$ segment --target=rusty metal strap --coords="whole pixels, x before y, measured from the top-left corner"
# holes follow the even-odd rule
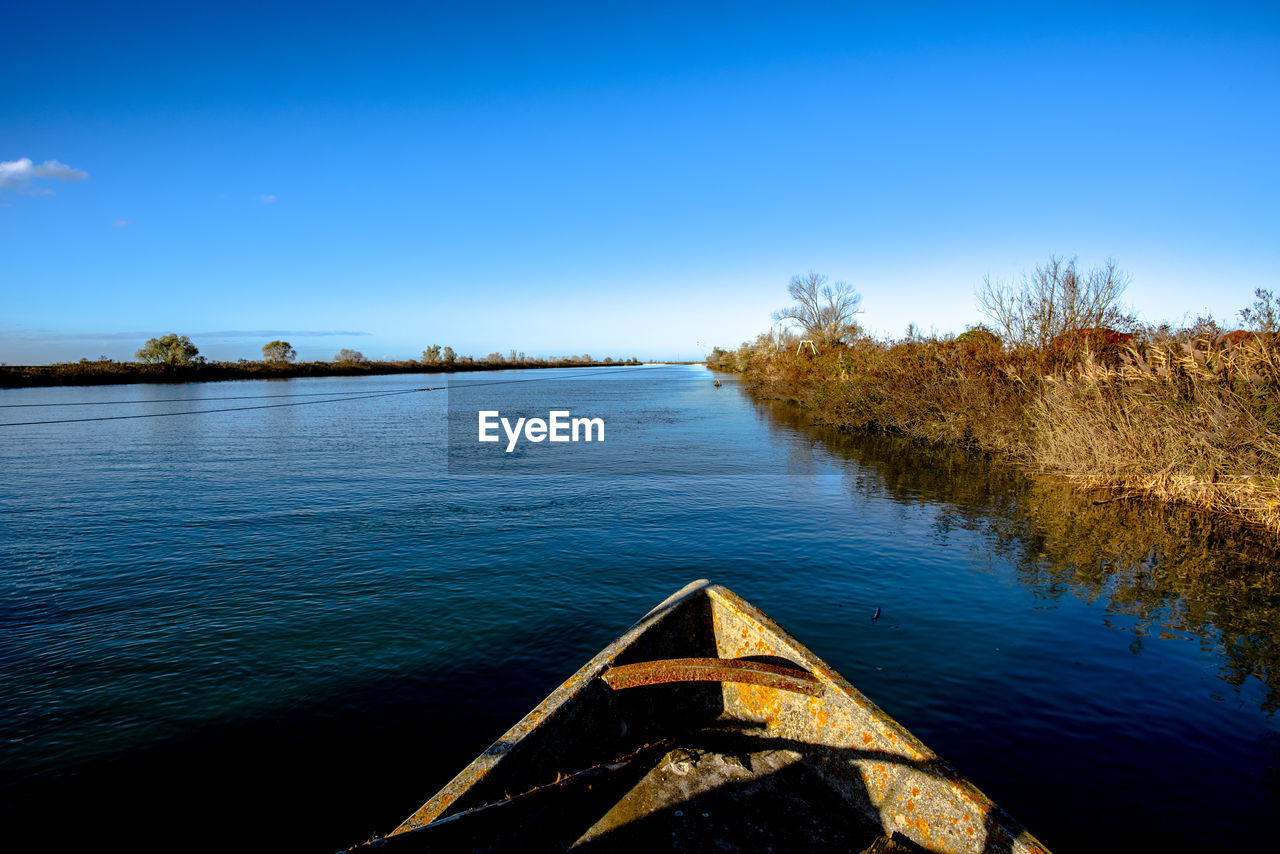
[[[610,688],[617,690],[628,688],[677,682],[704,681],[748,683],[813,696],[819,695],[822,691],[821,683],[805,671],[742,659],[698,658],[680,658],[637,663],[608,668],[601,677]]]

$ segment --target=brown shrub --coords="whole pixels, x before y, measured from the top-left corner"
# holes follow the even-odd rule
[[[753,359],[745,372],[748,380],[761,396],[793,400],[809,408],[817,421],[857,429],[885,430],[932,442],[946,442],[993,451],[1020,453],[1030,433],[1024,414],[1029,386],[1023,358],[986,346],[975,346],[950,340],[910,340],[889,344],[862,339],[850,346],[835,348],[810,359],[787,353],[766,354]]]

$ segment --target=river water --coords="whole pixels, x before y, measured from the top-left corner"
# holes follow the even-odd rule
[[[852,437],[810,426],[792,407],[755,402],[728,376],[719,389],[699,366],[650,366],[620,370],[519,371],[447,378],[411,376],[0,391],[0,423],[263,406],[236,412],[0,427],[0,815],[7,844],[97,845],[120,838],[141,849],[335,850],[395,825],[568,675],[669,593],[701,576],[729,586],[776,620],[1058,851],[1267,848],[1280,802],[1280,592],[1273,541],[1203,516],[1132,502],[1103,504],[982,459],[881,437]],[[507,414],[566,409],[605,420],[606,442],[479,446],[466,428],[479,405]],[[454,390],[363,396],[449,382]]]

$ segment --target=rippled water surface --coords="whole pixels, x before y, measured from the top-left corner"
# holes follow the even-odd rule
[[[607,642],[683,583],[704,576],[729,586],[772,616],[1057,850],[1262,847],[1270,842],[1280,799],[1280,609],[1273,543],[1206,518],[1123,501],[1104,505],[984,461],[881,438],[853,439],[807,426],[791,408],[753,403],[730,377],[719,390],[701,367],[652,367],[605,373],[550,371],[485,374],[483,380],[536,379],[485,391],[497,405],[586,407],[611,425],[605,446],[559,452],[595,454],[579,468],[523,461],[460,475],[446,454],[448,396],[435,392],[213,414],[3,428],[0,450],[0,808],[7,840],[93,843],[124,837],[140,848],[238,847],[330,851],[392,827]],[[405,376],[0,391],[0,422],[133,414],[324,399],[276,395],[414,389],[425,379]],[[125,405],[15,408],[14,404],[131,401]]]

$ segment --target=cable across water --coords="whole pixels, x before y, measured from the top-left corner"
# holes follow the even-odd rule
[[[30,426],[75,423],[98,422],[257,410],[272,408],[281,408],[359,400],[364,400],[449,389],[450,388],[467,389],[485,386],[514,384],[567,378],[562,375],[472,383],[461,383],[451,386],[421,387],[408,389],[380,390],[373,392],[321,392],[258,396],[227,396],[196,399],[178,398],[126,401],[105,401],[70,403],[4,404],[0,408],[122,404],[142,404],[165,402],[197,402],[223,400],[264,399],[322,396],[327,399],[206,409],[197,409],[168,412],[56,419],[0,423],[0,427]],[[595,376],[636,371],[632,367],[578,374],[573,377]]]

